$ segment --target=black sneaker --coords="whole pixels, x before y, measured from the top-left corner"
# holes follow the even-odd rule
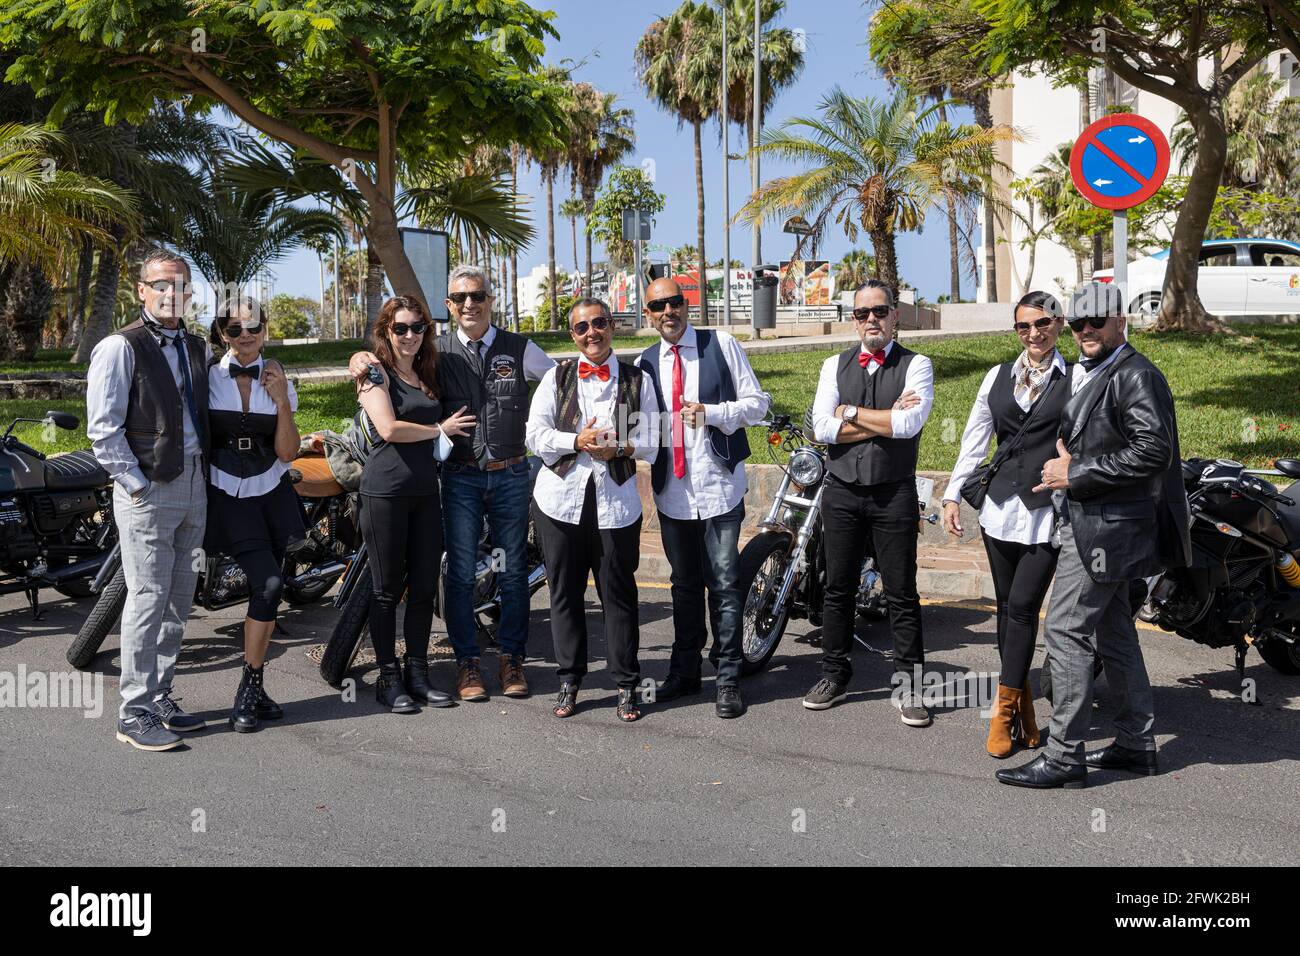
[[[930,725],[932,721],[931,715],[918,695],[913,694],[893,697],[894,706],[900,711],[902,722],[908,726],[917,727],[924,727]]]
[[[163,726],[158,716],[152,713],[147,713],[119,720],[116,736],[118,741],[129,743],[136,748],[147,751],[165,751],[181,746],[183,742],[179,736]]]
[[[178,706],[177,701],[172,699],[169,692],[155,701],[162,726],[171,731],[181,733],[203,730],[206,726],[205,720],[185,712]]]
[[[846,698],[846,685],[823,677],[803,698],[803,707],[812,710],[823,710],[828,709]]]

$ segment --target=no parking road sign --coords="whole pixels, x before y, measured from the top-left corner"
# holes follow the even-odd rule
[[[1070,155],[1070,165],[1073,182],[1081,194],[1094,206],[1114,210],[1123,210],[1138,205],[1153,196],[1163,183],[1171,165],[1169,145],[1162,131],[1151,121],[1139,115],[1122,113],[1107,116],[1089,125],[1076,140]]]

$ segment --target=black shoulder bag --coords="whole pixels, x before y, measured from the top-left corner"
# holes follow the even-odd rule
[[[1064,376],[1052,375],[1043,391],[1038,397],[1026,419],[1012,438],[998,447],[990,461],[977,468],[961,486],[960,495],[970,506],[978,511],[982,506],[987,496],[988,487],[999,469],[1019,442],[1056,381]]]

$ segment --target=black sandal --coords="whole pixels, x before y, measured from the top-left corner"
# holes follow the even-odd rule
[[[636,692],[634,688],[620,688],[618,695],[618,701],[616,711],[618,718],[624,722],[633,722],[641,718],[641,712],[637,706],[635,696]]]
[[[576,698],[579,687],[578,683],[563,683],[560,688],[553,710],[553,715],[558,718],[566,718],[572,716],[576,711]]]

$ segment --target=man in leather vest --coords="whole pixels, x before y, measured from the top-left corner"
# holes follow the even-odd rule
[[[140,319],[101,341],[93,350],[87,380],[87,434],[96,458],[114,480],[114,509],[128,594],[121,620],[121,705],[117,739],[144,750],[161,751],[181,746],[179,733],[203,729],[204,721],[183,711],[171,697],[173,675],[200,568],[206,519],[206,473],[208,450],[208,365],[212,355],[203,338],[186,331],[182,319],[191,296],[189,266],[182,257],[159,248],[145,256],[137,288],[141,301]]]
[[[930,360],[903,347],[894,338],[898,315],[893,289],[872,278],[855,292],[853,318],[861,343],[827,359],[822,367],[812,413],[815,439],[828,445],[828,473],[823,494],[823,522],[827,580],[823,614],[823,676],[804,698],[805,708],[824,711],[844,699],[852,673],[851,654],[861,569],[869,540],[881,575],[894,643],[893,701],[906,725],[922,728],[932,722],[919,688],[923,657],[920,603],[915,583],[919,521],[915,475],[921,431],[933,405],[933,370]]]
[[[1088,767],[1126,770],[1151,776],[1157,772],[1152,693],[1134,624],[1129,582],[1190,562],[1189,512],[1182,477],[1174,402],[1167,381],[1159,369],[1127,343],[1124,303],[1119,289],[1104,283],[1087,283],[1072,296],[1069,322],[1082,356],[1071,377],[1071,397],[1062,414],[1056,457],[1045,464],[1037,490],[1052,490],[1061,550],[1044,632],[1055,696],[1047,752],[1022,767],[996,772],[1001,783],[1029,788],[1084,787]],[[1115,742],[1103,749],[1084,753],[1092,715],[1094,659],[1101,656],[1109,685],[1118,699]]]
[[[534,341],[491,325],[493,297],[489,274],[476,266],[460,265],[449,274],[447,304],[455,329],[438,337],[438,383],[444,408],[449,412],[464,408],[478,421],[471,434],[454,437],[451,455],[441,469],[447,571],[445,619],[458,664],[457,698],[466,701],[487,701],[489,697],[483,675],[472,597],[485,514],[494,548],[503,550],[498,577],[502,608],[497,635],[499,685],[504,696],[526,697],[529,692],[523,668],[528,631],[529,606],[526,547],[531,480],[524,438],[529,406],[529,382],[538,382],[555,364]],[[355,354],[349,366],[353,376],[364,373],[366,363],[378,361],[370,352]]]
[[[723,719],[739,717],[745,710],[739,687],[743,661],[742,642],[743,595],[739,587],[739,536],[745,510],[746,475],[744,463],[750,452],[744,429],[762,420],[770,405],[741,346],[728,332],[694,328],[687,320],[687,306],[679,285],[670,278],[656,279],[646,291],[646,317],[659,331],[662,339],[642,352],[638,365],[654,384],[659,405],[671,419],[659,437],[664,444],[652,467],[652,483],[664,550],[671,567],[674,639],[668,675],[655,698],[663,702],[699,692],[701,684],[701,655],[706,639],[706,601],[716,654],[711,654],[717,673],[715,713]]]

